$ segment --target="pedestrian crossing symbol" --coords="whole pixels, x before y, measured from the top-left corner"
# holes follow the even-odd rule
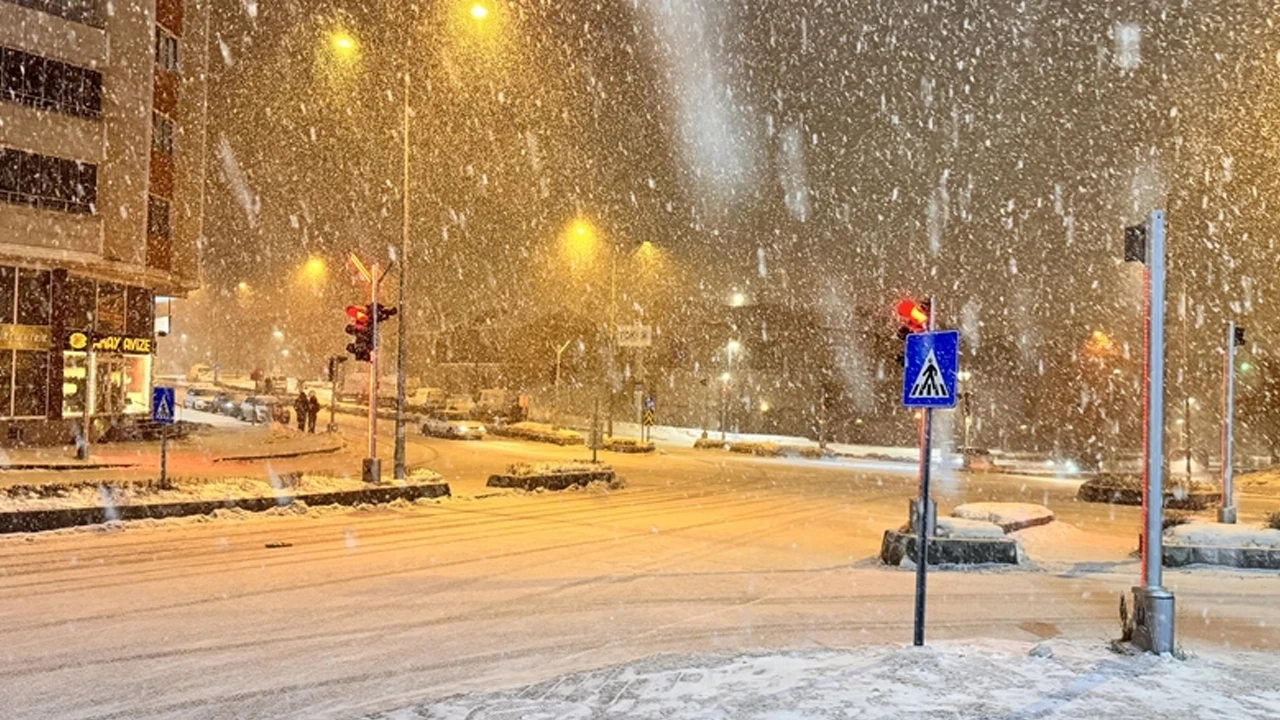
[[[956,387],[959,333],[955,331],[911,334],[907,337],[903,389],[903,405],[908,407],[951,408],[956,406]]]
[[[152,420],[158,424],[169,425],[175,422],[174,408],[175,404],[175,395],[173,387],[155,387],[153,391],[152,414]]]
[[[931,350],[928,355],[925,362],[911,387],[910,398],[915,399],[946,399],[951,396],[941,377],[941,371],[938,365],[935,352]]]

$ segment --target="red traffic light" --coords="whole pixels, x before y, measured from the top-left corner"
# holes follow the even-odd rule
[[[928,308],[911,300],[907,299],[902,301],[898,304],[896,309],[899,316],[916,331],[922,331],[928,327],[929,319],[929,313]]]
[[[370,320],[369,314],[366,308],[362,306],[356,306],[352,305],[346,307],[346,314],[350,317],[353,324],[357,326],[362,326],[368,324]]]

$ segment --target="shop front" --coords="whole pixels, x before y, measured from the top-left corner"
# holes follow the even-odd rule
[[[0,266],[0,445],[68,443],[80,434],[90,418],[97,434],[107,426],[149,414],[154,344],[154,297],[151,290],[75,275],[65,271]]]

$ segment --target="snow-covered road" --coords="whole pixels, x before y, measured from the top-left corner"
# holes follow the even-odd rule
[[[643,475],[623,491],[501,496],[387,508],[310,512],[304,516],[229,518],[0,539],[0,688],[8,718],[353,718],[451,695],[520,686],[664,653],[735,653],[804,650],[904,642],[910,638],[913,573],[878,567],[871,559],[879,532],[901,521],[902,503],[885,499],[884,478],[729,462],[676,476]],[[929,640],[1061,638],[1094,644],[1117,634],[1118,598],[1137,578],[1137,566],[1113,535],[1057,523],[1023,532],[1037,565],[1028,570],[935,573],[931,582]],[[1181,639],[1190,650],[1280,649],[1280,579],[1259,574],[1198,570],[1169,572],[1166,582],[1178,592]]]

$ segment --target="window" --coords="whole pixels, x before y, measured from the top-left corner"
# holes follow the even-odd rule
[[[174,151],[174,126],[172,121],[161,114],[153,112],[152,139],[152,149],[172,155]]]
[[[175,72],[179,71],[179,44],[177,39],[157,26],[156,31],[155,50],[157,66],[164,70]]]
[[[15,358],[13,378],[13,415],[17,417],[43,417],[47,415],[48,374],[49,353],[44,351],[15,351]]]
[[[125,287],[117,284],[103,282],[99,284],[97,310],[97,331],[104,334],[125,333],[126,306]]]
[[[103,24],[97,10],[97,0],[8,0],[16,4],[33,9],[72,21],[100,28]]]
[[[152,292],[143,288],[128,287],[126,327],[126,334],[141,337],[151,336],[154,331],[154,314],[155,302]]]
[[[0,47],[0,100],[28,105],[40,109],[89,118],[100,118],[102,107],[102,76],[99,72],[35,55],[16,49]]]
[[[148,232],[150,236],[168,239],[170,235],[170,207],[168,201],[150,195],[148,203]]]
[[[64,322],[67,330],[89,331],[93,329],[93,322],[96,312],[96,283],[92,280],[73,276],[69,276],[64,287]]]
[[[0,267],[0,324],[12,324],[14,320],[15,304],[15,293],[16,269],[11,267]]]
[[[40,270],[20,269],[18,277],[17,324],[47,326],[51,323],[51,280],[49,271]]]
[[[88,163],[30,153],[10,148],[0,148],[0,201],[72,213],[91,214],[95,212],[96,198],[96,166]]]

